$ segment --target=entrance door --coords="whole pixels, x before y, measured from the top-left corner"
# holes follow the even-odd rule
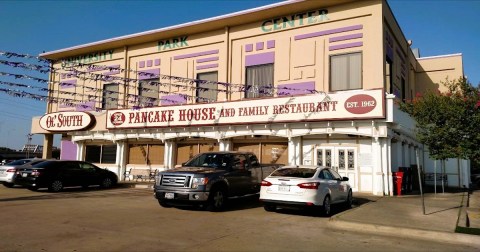
[[[357,176],[357,147],[345,147],[329,146],[327,147],[318,147],[316,153],[317,165],[320,165],[330,167],[338,172],[341,176],[349,178],[349,183],[351,186],[353,191],[358,191]]]

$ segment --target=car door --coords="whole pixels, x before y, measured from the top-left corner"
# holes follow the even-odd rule
[[[345,201],[347,197],[348,191],[347,181],[343,181],[343,177],[338,173],[335,170],[329,169],[329,171],[333,176],[335,180],[336,182],[337,180],[337,197],[338,201]]]
[[[78,181],[81,174],[80,168],[77,162],[69,161],[63,161],[56,167],[56,171],[57,175],[55,179],[59,179],[63,182],[64,186],[74,186],[79,185]]]
[[[225,175],[229,183],[229,196],[240,196],[245,195],[249,193],[253,190],[252,186],[253,187],[251,179],[251,173],[247,164],[247,157],[243,154],[232,154],[230,169]]]
[[[102,174],[101,173],[96,166],[93,165],[85,162],[79,162],[79,166],[82,174],[81,177],[82,181],[82,185],[96,185],[100,184]]]
[[[335,178],[329,169],[323,169],[322,172],[323,177],[327,185],[330,192],[331,200],[332,202],[336,202],[339,201],[339,193],[338,189],[339,183],[341,181],[336,180]]]

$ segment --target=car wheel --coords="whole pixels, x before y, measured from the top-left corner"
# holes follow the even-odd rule
[[[104,178],[101,182],[101,185],[99,185],[103,188],[108,188],[112,187],[113,183],[112,179],[107,177],[108,178]]]
[[[269,204],[265,204],[264,206],[264,210],[268,212],[272,212],[276,211],[276,206],[274,205]]]
[[[14,187],[14,183],[12,183],[4,182],[3,185],[8,188],[10,188]]]
[[[345,206],[348,208],[351,208],[353,203],[353,197],[352,192],[350,189],[347,197],[347,198],[345,202]]]
[[[53,180],[55,181],[52,181],[48,189],[50,191],[54,192],[58,192],[62,190],[63,189],[63,185],[62,181],[58,180]]]
[[[171,205],[162,200],[159,199],[158,202],[160,206],[166,208],[170,208],[171,206]]]
[[[215,188],[211,191],[210,195],[209,200],[207,207],[207,210],[214,212],[222,211],[224,209],[226,202],[226,192],[224,189],[220,188]]]
[[[330,197],[331,196],[327,195],[324,200],[323,203],[322,207],[322,211],[323,215],[328,216],[330,216],[331,212],[331,202]]]

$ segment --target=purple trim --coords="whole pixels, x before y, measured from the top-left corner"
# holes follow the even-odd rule
[[[344,32],[350,31],[359,30],[363,29],[363,25],[353,25],[355,26],[351,26],[334,29],[317,32],[299,35],[295,36],[294,39],[296,40],[300,40],[310,38],[327,35]]]
[[[258,51],[259,50],[263,50],[264,48],[264,42],[257,42],[256,45],[256,50]]]
[[[245,59],[245,66],[261,65],[264,64],[274,63],[275,59],[275,53],[273,52],[265,52],[267,53],[263,53],[251,55],[247,55]]]
[[[329,51],[332,51],[342,49],[357,47],[363,46],[363,42],[353,42],[355,43],[340,44],[342,45],[329,46]]]
[[[169,95],[167,96],[162,96],[161,99],[161,104],[162,106],[169,105],[182,104],[186,103],[187,100],[185,96],[183,95]]]
[[[145,66],[145,61],[140,61],[139,64],[139,68],[144,68]]]
[[[89,101],[91,102],[87,102],[80,104],[77,105],[75,111],[90,111],[95,110],[95,102],[93,101]]]
[[[61,143],[61,149],[60,156],[60,160],[76,160],[77,151],[77,147],[75,143],[70,141],[62,140]]]
[[[151,60],[147,60],[147,64],[146,62],[147,66],[148,67],[152,67],[153,63],[153,61]]]
[[[120,72],[120,65],[110,65],[112,66],[107,66],[106,69],[111,68],[119,68],[116,70],[111,70],[108,72],[104,73],[104,75],[112,75],[119,74]]]
[[[61,89],[75,87],[77,83],[77,80],[71,80],[67,81],[62,81],[59,85],[59,86]]]
[[[267,49],[275,48],[275,40],[270,40],[268,41],[267,42]]]
[[[280,96],[303,95],[304,94],[312,94],[311,90],[315,90],[315,82],[313,81],[311,82],[295,83],[278,85],[277,88],[277,95]],[[292,89],[294,90],[289,90]]]
[[[348,40],[352,39],[363,38],[363,33],[358,33],[354,34],[348,35],[343,36],[335,37],[330,38],[329,41],[330,43],[333,42]]]
[[[253,50],[253,44],[246,44],[245,47],[245,52],[252,52]]]
[[[148,70],[143,70],[138,73],[138,79],[140,80],[156,78],[159,78],[160,73],[160,69],[150,69]],[[152,74],[156,76],[154,76],[150,75]],[[146,73],[147,74],[142,74],[142,73]]]
[[[209,55],[214,54],[218,54],[219,52],[218,48],[217,50],[206,51],[202,52],[188,54],[180,55],[174,57],[174,60],[177,60],[182,59],[195,57]]]
[[[154,65],[157,66],[159,66],[161,64],[161,60],[159,59],[155,59],[154,61]]]
[[[218,66],[218,65],[216,62],[215,64],[201,65],[196,67],[196,70],[200,70],[212,68],[217,68]]]
[[[213,61],[218,61],[219,57],[212,57],[208,58],[198,59],[196,61],[197,63],[201,63]]]

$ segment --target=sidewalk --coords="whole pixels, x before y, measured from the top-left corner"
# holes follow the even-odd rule
[[[420,195],[393,196],[376,196],[368,194],[354,193],[354,202],[356,206],[352,209],[340,213],[330,218],[329,224],[332,228],[351,231],[368,232],[375,234],[395,236],[433,241],[466,244],[480,248],[480,236],[476,235],[460,233],[456,233],[457,227],[465,212],[469,194],[466,192],[440,193],[428,193],[424,194],[425,210],[423,214],[422,199]],[[469,208],[474,208],[473,203],[480,210],[480,191],[476,191],[472,194],[476,200],[472,200]],[[476,215],[475,221],[478,221],[480,216]],[[470,223],[474,223],[471,219]]]

